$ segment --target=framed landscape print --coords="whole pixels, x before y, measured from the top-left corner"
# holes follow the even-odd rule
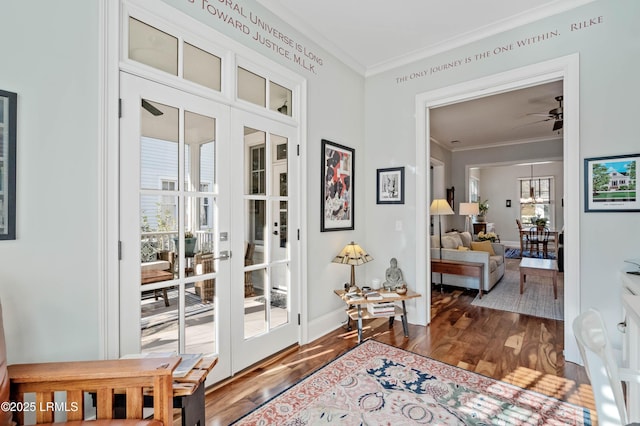
[[[637,170],[640,154],[607,157],[587,158],[584,161],[585,185],[585,212],[640,212],[640,203],[637,192]]]
[[[0,240],[16,240],[16,132],[17,110],[17,94],[15,93],[0,90]]]
[[[404,204],[404,167],[377,169],[377,189],[376,200],[377,204]]]
[[[331,231],[354,230],[354,149],[323,139],[321,145],[321,171],[322,175],[321,186],[321,232]]]

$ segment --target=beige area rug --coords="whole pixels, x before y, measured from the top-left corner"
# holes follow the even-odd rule
[[[519,294],[519,267],[520,259],[505,259],[506,264],[505,275],[489,293],[485,293],[481,300],[477,295],[471,304],[477,306],[557,320],[564,320],[564,296],[563,273],[558,273],[558,298],[554,300],[552,282],[551,278],[532,276],[527,276],[523,294]]]

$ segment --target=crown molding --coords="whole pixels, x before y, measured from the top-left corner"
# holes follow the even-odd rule
[[[408,64],[466,45],[500,33],[576,8],[595,1],[596,0],[556,0],[555,2],[539,6],[518,14],[495,22],[472,31],[467,32],[425,48],[417,50],[407,54],[396,57],[369,67],[366,69],[365,77],[369,77]]]

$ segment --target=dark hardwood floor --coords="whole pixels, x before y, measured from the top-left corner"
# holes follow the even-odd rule
[[[471,302],[478,292],[445,287],[444,292],[433,290],[432,322],[428,327],[409,325],[410,338],[404,338],[400,320],[390,328],[386,318],[365,322],[364,338],[372,338],[453,365],[526,388],[535,390],[575,404],[591,408],[594,416],[593,397],[584,368],[564,360],[562,353],[564,334],[564,322],[472,306]],[[340,328],[304,346],[291,348],[227,382],[214,387],[206,396],[207,426],[228,425],[357,344],[356,331],[347,332],[345,328]]]

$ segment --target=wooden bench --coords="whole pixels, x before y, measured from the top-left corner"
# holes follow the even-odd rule
[[[479,278],[479,298],[482,298],[482,294],[484,285],[484,264],[479,262],[458,261],[442,259],[431,259],[431,272],[446,274],[469,276]]]

